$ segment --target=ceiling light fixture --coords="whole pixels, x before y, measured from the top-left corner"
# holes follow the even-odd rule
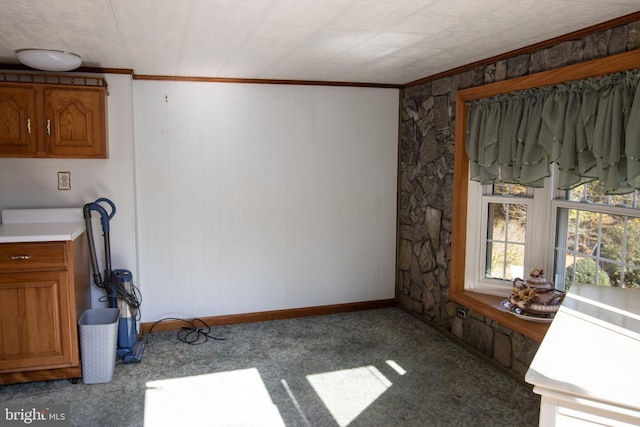
[[[69,71],[78,68],[81,64],[81,57],[78,55],[64,51],[44,49],[22,49],[16,51],[19,61],[23,64],[35,69],[46,71]]]

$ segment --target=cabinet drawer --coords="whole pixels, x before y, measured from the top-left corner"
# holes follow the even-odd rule
[[[12,243],[0,244],[0,270],[22,270],[52,268],[66,267],[67,262],[65,242],[44,242],[40,243]]]

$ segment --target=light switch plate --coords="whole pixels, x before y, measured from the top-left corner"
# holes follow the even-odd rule
[[[71,188],[71,172],[67,171],[60,171],[57,173],[58,179],[58,190],[70,190]]]

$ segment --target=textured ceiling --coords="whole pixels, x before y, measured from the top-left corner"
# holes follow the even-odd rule
[[[638,0],[451,0],[71,0],[20,0],[3,2],[0,18],[0,63],[17,63],[15,50],[29,47],[65,50],[80,54],[85,67],[132,69],[136,74],[199,77],[282,79],[403,84],[460,66],[546,40],[638,11],[640,4]]]

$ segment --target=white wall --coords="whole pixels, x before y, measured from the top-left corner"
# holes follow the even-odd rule
[[[133,81],[138,257],[138,279],[143,294],[142,321],[151,321],[170,316],[209,316],[394,298],[398,113],[398,90],[389,89],[149,81]]]
[[[108,104],[109,160],[53,159],[0,159],[0,208],[79,207],[102,196],[114,201],[118,210],[111,222],[112,267],[130,269],[142,293],[142,321],[152,321],[168,315],[207,316],[394,298],[394,290],[398,90],[389,89],[134,81],[128,75],[105,75],[109,88]],[[57,171],[71,171],[71,191],[57,191]],[[100,253],[102,240],[98,229],[95,235]],[[100,224],[96,213],[94,226]]]
[[[135,250],[135,216],[133,162],[132,97],[131,77],[127,75],[105,75],[109,89],[107,100],[108,110],[109,160],[57,159],[14,159],[0,158],[0,209],[13,208],[31,208],[82,207],[85,203],[93,201],[100,197],[107,197],[115,203],[117,211],[111,222],[111,250],[113,267],[129,269],[136,275]],[[57,189],[57,171],[71,171],[71,190],[61,191]],[[95,236],[102,262],[102,235],[98,232]],[[99,230],[99,218],[96,214],[96,220]]]

